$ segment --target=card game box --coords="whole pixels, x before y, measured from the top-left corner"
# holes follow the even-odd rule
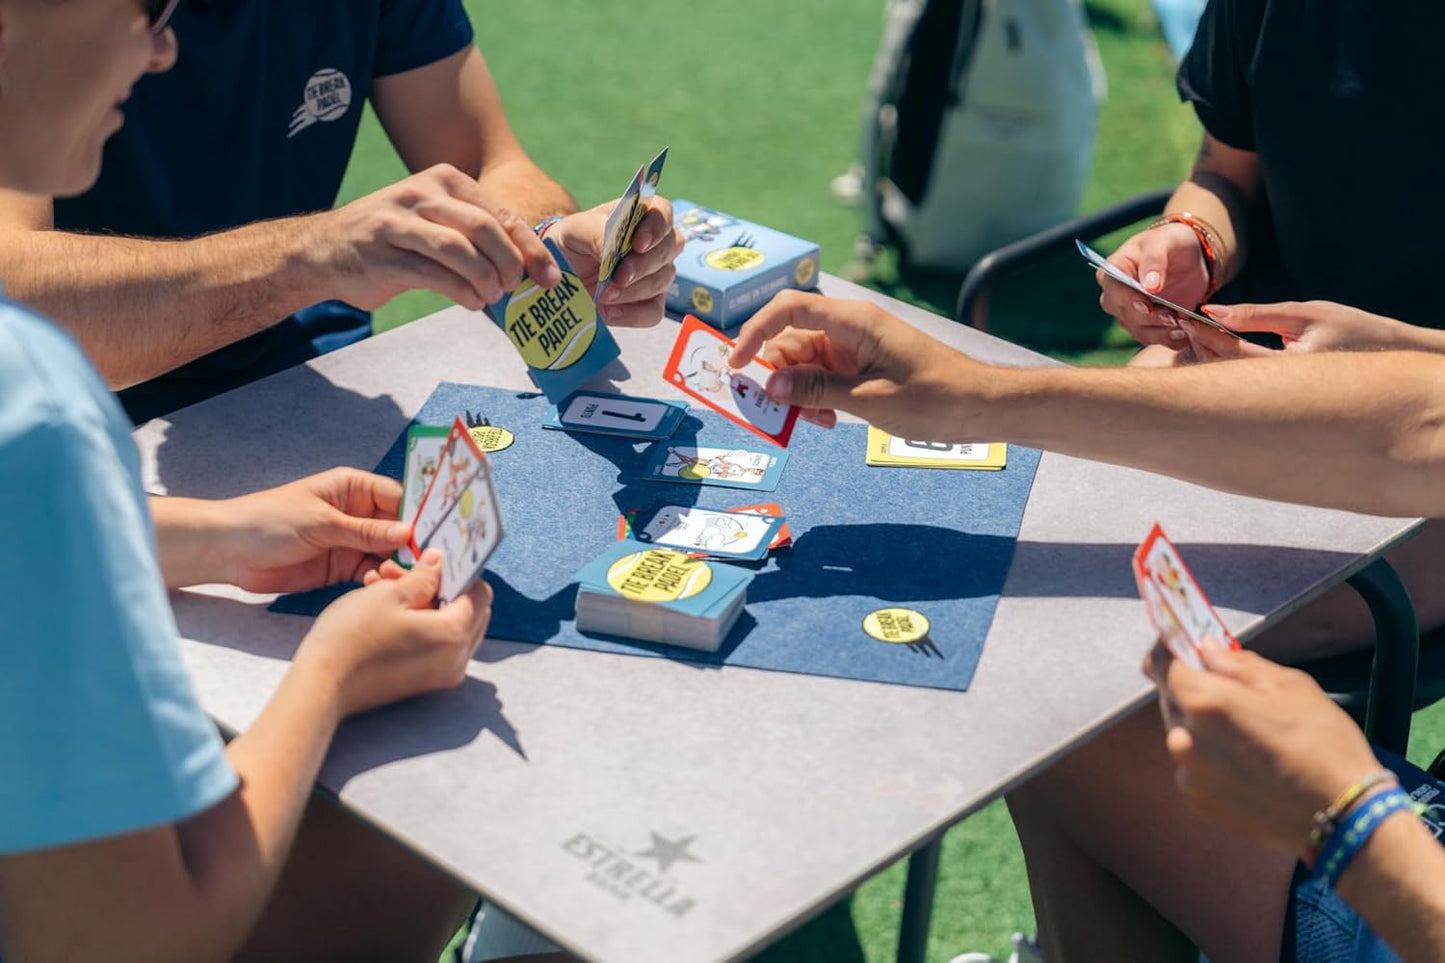
[[[678,313],[691,313],[720,330],[740,325],[778,292],[790,288],[809,290],[816,288],[819,270],[819,245],[764,226],[697,205],[686,199],[673,200],[675,226],[685,239],[684,249],[675,262],[677,276],[668,293],[667,308]]]

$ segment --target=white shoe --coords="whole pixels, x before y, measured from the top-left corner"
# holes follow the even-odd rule
[[[830,184],[830,193],[839,204],[846,206],[855,206],[860,202],[862,190],[862,164],[855,162],[846,172],[833,178]]]
[[[1032,939],[1016,932],[1012,937],[1013,951],[1007,963],[1042,963],[1042,956],[1036,939]],[[985,953],[966,953],[954,957],[949,963],[1002,963],[997,958]]]

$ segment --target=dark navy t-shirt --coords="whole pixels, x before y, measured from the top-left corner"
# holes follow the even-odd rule
[[[182,239],[263,220],[332,208],[353,149],[364,104],[374,79],[435,63],[470,44],[473,32],[460,0],[186,0],[173,21],[179,43],[178,61],[170,72],[141,79],[124,109],[127,123],[106,145],[101,178],[86,195],[56,201],[56,225],[64,230]],[[366,336],[370,318],[359,310],[333,302],[301,312],[276,327],[121,395],[133,419],[155,416]]]
[[[1427,327],[1445,327],[1437,283],[1445,245],[1438,226],[1445,221],[1445,184],[1437,144],[1445,112],[1439,99],[1440,39],[1445,33],[1445,3],[1353,0],[1211,0],[1177,78],[1181,97],[1192,103],[1204,127],[1224,144],[1258,153],[1265,196],[1239,298],[1261,301],[1323,299],[1344,303]]]

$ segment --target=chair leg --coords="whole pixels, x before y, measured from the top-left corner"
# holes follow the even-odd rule
[[[923,963],[925,958],[942,846],[942,834],[912,854],[909,859],[897,957],[898,963]]]
[[[1417,615],[1407,591],[1395,570],[1381,558],[1347,580],[1368,605],[1376,626],[1376,643],[1364,730],[1371,743],[1403,756],[1407,750],[1418,670],[1419,633]]]

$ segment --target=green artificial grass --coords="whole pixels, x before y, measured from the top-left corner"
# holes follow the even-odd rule
[[[828,181],[851,163],[859,133],[860,107],[882,20],[880,0],[738,0],[726,5],[637,0],[625,7],[577,0],[508,4],[466,2],[517,134],[535,160],[588,207],[618,195],[635,169],[664,145],[672,147],[661,190],[759,221],[819,242],[825,271],[845,272],[898,297],[951,316],[960,278],[908,272],[888,252],[868,266],[852,263],[859,212],[836,205],[828,195]],[[1101,111],[1094,164],[1083,210],[1090,211],[1182,178],[1198,145],[1198,123],[1173,93],[1172,64],[1145,0],[1089,0],[1085,8],[1108,75],[1109,96]],[[967,949],[1007,956],[1009,933],[1033,929],[1021,853],[1003,804],[996,803],[947,833],[928,959],[942,962]],[[1073,257],[1003,284],[992,299],[992,332],[1076,364],[1119,364],[1134,350],[1130,339],[1099,311],[1091,273]],[[866,883],[852,897],[757,957],[762,961],[883,961],[895,954],[904,870],[900,863]],[[405,176],[403,167],[369,111],[341,196],[347,201]],[[441,308],[449,302],[428,292],[412,292],[377,311],[376,328],[384,330]],[[1418,714],[1410,757],[1425,764],[1445,745],[1445,707]]]

